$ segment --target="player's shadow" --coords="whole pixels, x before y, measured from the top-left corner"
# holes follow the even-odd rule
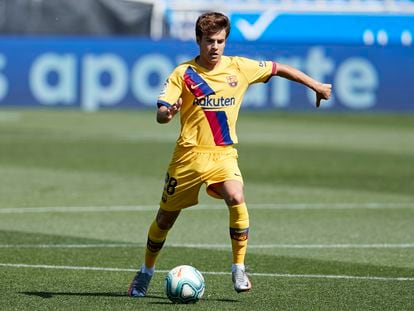
[[[46,299],[52,298],[56,296],[82,296],[89,297],[87,296],[94,297],[128,297],[127,293],[113,292],[60,292],[56,292],[36,291],[31,291],[27,292],[19,292],[22,294],[30,296],[35,296]],[[166,297],[155,295],[148,295],[147,298],[167,299]]]
[[[81,293],[77,292],[57,292],[35,291],[31,291],[27,292],[19,292],[22,294],[29,296],[34,296],[39,297],[44,299],[48,299],[52,298],[56,296],[67,296],[100,297],[113,297],[118,298],[120,297],[125,298],[129,296],[125,293],[107,292],[98,293],[100,292],[85,292]],[[142,299],[162,299],[162,301],[151,302],[151,304],[172,304],[167,297],[159,295],[148,295]],[[238,300],[232,299],[220,299],[204,298],[201,300],[208,301],[228,302],[233,303],[238,302]]]

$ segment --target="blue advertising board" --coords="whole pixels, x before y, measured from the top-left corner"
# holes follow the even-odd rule
[[[340,4],[322,0],[318,7],[318,1],[314,1],[311,11],[300,11],[301,4],[290,3],[290,8],[276,5],[272,6],[270,2],[266,5],[250,6],[248,10],[237,5],[229,6],[227,12],[231,22],[230,40],[236,42],[248,42],[288,44],[335,44],[346,45],[413,46],[414,28],[414,3],[408,6],[405,13],[402,7],[396,12],[387,12],[387,5],[378,1],[376,9],[370,12],[368,2],[364,10],[362,1],[358,1],[354,5],[343,0],[344,11],[320,11],[324,7],[329,10]],[[199,14],[203,12],[195,9],[192,11],[167,9],[165,14],[168,27],[168,33],[170,37],[186,41],[192,41],[194,37],[195,22]],[[361,5],[360,10],[346,12],[345,8],[350,8]]]
[[[275,11],[268,10],[263,12],[250,13],[242,12],[234,12],[230,15],[232,24],[231,40],[240,41],[273,42],[284,43],[323,44],[380,45],[400,45],[409,46],[413,45],[414,27],[414,14],[385,14],[329,13],[309,13],[305,14],[293,13],[279,13]]]
[[[197,45],[193,42],[170,41],[166,40],[158,41],[134,38],[46,37],[31,38],[3,37],[0,41],[0,106],[35,106],[78,107],[87,111],[109,108],[154,108],[159,93],[166,78],[177,64],[194,57],[198,51]],[[271,60],[292,65],[319,80],[333,84],[333,98],[323,104],[323,109],[329,110],[380,111],[414,111],[414,90],[412,86],[414,67],[414,48],[399,46],[390,46],[292,45],[281,45],[269,43],[239,43],[229,41],[226,50],[226,55],[240,55],[262,60]],[[254,109],[274,109],[305,110],[314,108],[314,94],[299,84],[275,77],[266,84],[252,85],[246,95],[243,107]]]

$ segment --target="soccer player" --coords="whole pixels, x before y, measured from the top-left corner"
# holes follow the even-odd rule
[[[234,146],[237,142],[235,127],[243,97],[250,84],[267,81],[273,76],[278,76],[301,83],[315,91],[317,108],[321,100],[330,98],[331,85],[318,82],[304,73],[292,67],[272,61],[258,61],[246,58],[224,56],[223,52],[230,32],[230,23],[225,15],[215,12],[207,12],[198,17],[196,24],[196,40],[199,47],[199,55],[193,59],[183,63],[176,67],[167,80],[157,102],[158,108],[156,118],[159,123],[169,123],[178,112],[180,115],[181,129],[174,153],[166,174],[165,183],[158,213],[149,228],[144,262],[132,281],[128,293],[132,297],[141,297],[145,296],[154,271],[157,257],[163,246],[167,236],[181,210],[197,204],[200,187],[205,183],[207,193],[216,198],[223,199],[228,207],[229,215],[229,230],[233,256],[232,269],[232,281],[237,292],[250,291],[251,283],[245,271],[244,263],[249,232],[249,216],[244,197],[242,174],[239,169],[237,159],[237,152]]]

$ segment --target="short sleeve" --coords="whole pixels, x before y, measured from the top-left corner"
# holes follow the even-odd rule
[[[241,57],[237,57],[237,61],[239,69],[246,78],[250,85],[251,84],[261,82],[267,82],[272,76],[276,74],[277,70],[277,63],[273,61],[259,61],[247,58]]]
[[[159,107],[163,105],[168,106],[175,104],[180,97],[183,89],[183,80],[178,69],[175,69],[167,79],[164,84],[157,101],[157,106]]]

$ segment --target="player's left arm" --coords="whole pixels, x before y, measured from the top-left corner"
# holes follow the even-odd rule
[[[315,91],[316,95],[316,107],[319,107],[322,99],[326,100],[330,98],[332,85],[328,84],[322,83],[312,78],[301,71],[288,65],[277,63],[277,70],[276,75],[285,78],[305,85]]]

